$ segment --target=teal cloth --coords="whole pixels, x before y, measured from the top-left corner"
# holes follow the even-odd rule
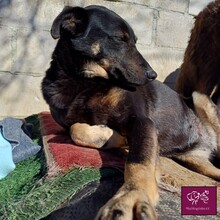
[[[0,129],[0,179],[2,179],[8,175],[11,171],[15,169],[15,165],[13,161],[12,153],[12,149],[11,145],[3,136],[1,128]]]

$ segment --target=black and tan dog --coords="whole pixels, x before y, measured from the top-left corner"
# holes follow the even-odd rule
[[[187,164],[191,169],[215,179],[220,180],[220,171],[210,162],[214,154],[220,157],[219,137],[220,129],[216,106],[205,96],[197,93],[193,94],[196,113],[187,107],[179,95],[161,83],[155,80],[156,74],[135,47],[136,37],[130,26],[119,16],[106,8],[99,6],[90,6],[85,8],[75,7],[65,7],[55,20],[52,26],[51,34],[55,39],[59,38],[58,42],[53,54],[51,64],[42,83],[43,95],[50,107],[51,113],[58,123],[69,130],[74,141],[79,144],[99,148],[118,147],[128,144],[129,150],[125,166],[124,183],[116,194],[98,213],[97,219],[157,219],[155,208],[158,198],[157,181],[159,177],[158,160],[159,154],[177,159]]]

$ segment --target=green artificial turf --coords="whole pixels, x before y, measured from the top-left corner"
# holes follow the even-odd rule
[[[46,216],[59,207],[74,195],[78,191],[91,181],[97,180],[104,176],[109,176],[114,175],[114,170],[109,169],[82,168],[75,169],[66,174],[61,174],[52,178],[47,178],[46,171],[46,164],[43,151],[41,150],[38,154],[17,164],[15,170],[11,172],[8,176],[0,181],[0,220],[29,220],[40,219]],[[42,141],[41,139],[39,121],[37,115],[26,118],[26,121],[34,125],[34,134],[32,138],[34,142],[42,146]]]
[[[29,193],[32,189],[36,183],[36,182],[40,180],[44,174],[45,167],[45,159],[43,154],[41,150],[41,152],[34,156],[17,164],[15,170],[9,174],[6,178],[0,180],[0,219],[4,219],[5,214],[7,217],[7,209],[12,206],[17,202],[21,200],[23,196]],[[34,115],[27,118],[26,119],[27,122],[33,124],[33,136],[32,138],[35,143],[42,146],[42,142],[40,134],[38,115]]]
[[[62,204],[68,200],[73,195],[84,186],[90,182],[96,180],[100,178],[100,172],[98,169],[86,168],[82,170],[78,169],[73,170],[66,174],[60,175],[54,178],[44,180],[44,181],[33,184],[31,189],[27,193],[22,195],[19,199],[9,200],[1,207],[0,212],[1,219],[9,220],[20,219],[24,220],[27,219],[40,219],[48,215]]]

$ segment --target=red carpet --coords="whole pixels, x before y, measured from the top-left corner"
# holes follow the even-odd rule
[[[72,168],[77,167],[97,167],[95,168],[107,167],[122,168],[124,167],[124,163],[123,159],[117,156],[110,152],[96,149],[83,147],[75,145],[72,140],[67,131],[65,130],[56,123],[49,112],[43,112],[38,115],[40,120],[42,137],[43,137],[44,148],[46,155],[49,168],[56,167],[63,172],[65,172]]]

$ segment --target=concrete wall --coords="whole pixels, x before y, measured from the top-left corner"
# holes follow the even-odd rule
[[[0,3],[0,93],[0,117],[10,116],[21,117],[48,110],[48,108],[43,99],[41,93],[40,84],[45,71],[49,66],[51,54],[56,43],[56,41],[51,38],[49,30],[54,19],[65,5],[80,6],[84,6],[92,4],[103,5],[113,10],[127,20],[131,25],[135,31],[138,38],[138,48],[151,65],[159,74],[158,80],[164,81],[168,75],[177,69],[180,65],[182,61],[183,55],[193,23],[193,16],[197,14],[210,0],[120,0],[116,1],[98,0],[2,0]]]

